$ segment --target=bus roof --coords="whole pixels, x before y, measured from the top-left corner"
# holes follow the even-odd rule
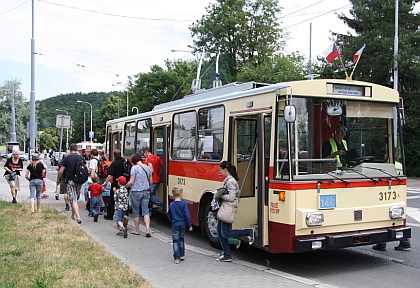
[[[326,98],[340,96],[344,99],[348,99],[348,97],[353,97],[355,101],[357,96],[364,96],[364,100],[369,97],[368,95],[342,94],[343,89],[336,93],[334,91],[334,85],[343,85],[340,87],[352,89],[352,87],[357,87],[365,93],[369,94],[370,90],[375,89],[375,95],[383,94],[388,96],[379,101],[384,101],[398,103],[399,99],[399,95],[397,91],[385,86],[361,81],[350,81],[343,79],[317,79],[315,80],[305,80],[279,83],[275,84],[268,84],[255,82],[237,83],[232,83],[219,87],[206,90],[202,89],[193,94],[188,95],[181,99],[156,105],[152,111],[142,113],[107,121],[107,125],[118,123],[122,121],[127,121],[150,116],[167,112],[190,108],[202,105],[209,104],[210,100],[215,103],[243,97],[267,93],[282,89],[289,88],[293,96],[301,96],[322,97]],[[378,93],[378,90],[382,90],[388,93]],[[369,101],[374,101],[375,99],[370,98]],[[358,94],[358,91],[353,92]],[[389,92],[396,91],[393,93]]]

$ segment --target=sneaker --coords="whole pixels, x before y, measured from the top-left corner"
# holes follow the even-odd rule
[[[386,251],[386,245],[381,244],[377,244],[373,246],[372,249],[380,251]]]
[[[403,244],[401,243],[397,246],[393,248],[396,250],[402,251],[410,248],[411,248],[411,244]]]
[[[241,240],[238,239],[238,241],[236,245],[235,244],[236,249],[239,249],[241,244]]]
[[[58,200],[59,200],[59,194],[57,192],[55,195],[55,199]]]
[[[247,236],[249,243],[249,245],[252,245],[254,242],[254,233],[253,229],[248,229],[251,230],[251,235]]]
[[[13,197],[12,203],[17,203],[17,201],[15,197]]]
[[[179,264],[180,262],[180,260],[179,259],[175,259],[175,264]]]
[[[129,221],[128,216],[125,215],[123,219],[123,227],[127,228],[128,227],[128,223]]]
[[[222,262],[231,262],[232,260],[231,258],[227,258],[223,255],[219,257],[215,260],[217,261]]]
[[[93,215],[92,211],[91,213],[90,211],[88,214],[89,217],[92,217]]]
[[[94,222],[97,222],[98,220],[98,214],[95,214],[94,217]]]
[[[180,259],[182,261],[186,260],[185,259],[185,256],[181,256]]]
[[[66,204],[65,210],[68,211],[69,211],[70,207],[69,208],[69,204]]]
[[[124,233],[123,230],[119,230],[116,234],[118,236],[123,236]]]

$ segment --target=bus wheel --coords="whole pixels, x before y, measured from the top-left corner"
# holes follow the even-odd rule
[[[205,206],[204,221],[203,220],[204,226],[203,224],[206,234],[206,235],[212,247],[216,248],[221,249],[221,247],[218,236],[217,229],[218,221],[216,217],[216,213],[212,212],[210,204],[213,198],[209,198],[206,202]]]

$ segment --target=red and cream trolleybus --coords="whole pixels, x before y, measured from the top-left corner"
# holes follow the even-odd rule
[[[404,174],[404,150],[400,132],[403,113],[397,91],[372,83],[344,80],[329,80],[323,79],[280,83],[271,85],[253,82],[245,83],[235,83],[207,90],[200,90],[179,100],[158,105],[152,111],[108,121],[105,149],[111,158],[113,149],[120,149],[124,157],[130,157],[144,146],[148,146],[154,154],[163,158],[162,182],[156,195],[164,202],[164,213],[172,199],[171,188],[176,185],[182,185],[185,200],[188,204],[193,225],[200,227],[203,235],[207,237],[212,245],[218,246],[217,221],[209,206],[213,196],[211,191],[221,187],[223,179],[219,167],[220,161],[227,160],[233,163],[237,168],[241,193],[237,217],[233,228],[253,228],[255,233],[254,246],[272,253],[293,253],[368,245],[411,237],[411,229],[406,226],[406,178]],[[340,124],[346,128],[343,136],[347,145],[344,165],[336,158],[325,158],[323,151],[324,143],[334,136],[335,127]]]

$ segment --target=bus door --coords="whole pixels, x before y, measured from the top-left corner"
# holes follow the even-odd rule
[[[268,176],[269,162],[268,160],[270,148],[269,146],[271,133],[271,117],[266,117],[262,114],[257,114],[231,118],[231,127],[233,127],[231,134],[233,140],[229,142],[231,154],[229,153],[231,162],[237,167],[239,188],[241,191],[241,196],[239,204],[237,217],[234,223],[234,228],[246,228],[250,227],[254,228],[256,238],[255,243],[261,248],[264,244],[264,238],[265,225],[263,221],[266,217],[267,204],[265,202],[265,196],[268,190]],[[266,147],[261,150],[260,147]]]
[[[108,135],[108,140],[107,147],[109,147],[107,152],[109,153],[108,156],[109,161],[111,161],[111,163],[114,159],[114,156],[113,151],[116,149],[121,149],[121,133],[118,131],[114,131],[116,132],[109,132]]]
[[[153,154],[162,158],[163,162],[163,166],[161,172],[161,184],[156,192],[157,198],[164,202],[164,211],[167,212],[168,202],[168,164],[169,156],[168,147],[170,131],[169,132],[170,127],[166,125],[161,126],[153,128],[153,147],[151,147]]]

